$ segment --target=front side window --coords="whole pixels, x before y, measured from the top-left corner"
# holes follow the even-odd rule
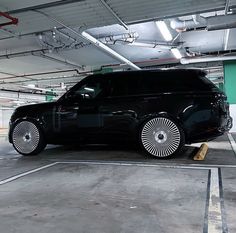
[[[69,96],[70,96],[75,99],[94,99],[103,96],[105,87],[105,80],[101,78],[96,77],[92,77],[90,78],[84,82],[82,80],[81,84],[72,89],[70,93],[69,91]]]

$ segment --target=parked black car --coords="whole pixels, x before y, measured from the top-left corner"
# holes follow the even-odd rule
[[[43,150],[47,144],[83,143],[117,143],[138,141],[145,151],[156,157],[166,157],[178,153],[185,144],[210,140],[221,135],[232,127],[232,120],[229,114],[229,109],[226,96],[211,82],[205,76],[204,72],[197,70],[153,70],[120,72],[88,76],[73,87],[56,102],[38,104],[18,107],[13,114],[10,121],[9,140],[20,154],[27,155],[37,154]]]

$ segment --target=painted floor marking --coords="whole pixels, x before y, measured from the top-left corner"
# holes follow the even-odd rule
[[[222,222],[221,203],[220,197],[219,180],[218,168],[213,168],[211,169],[210,184],[209,197],[208,216],[208,233],[222,233]]]
[[[230,142],[232,148],[236,156],[236,143],[232,135],[233,134],[228,133],[227,135]]]
[[[168,168],[187,169],[194,169],[209,170],[209,168],[201,166],[188,166],[176,165],[156,164],[148,164],[135,162],[133,163],[129,163],[121,161],[111,162],[106,161],[102,162],[96,161],[63,161],[59,162],[54,162],[44,166],[16,175],[0,181],[0,185],[3,185],[7,183],[11,182],[15,180],[31,174],[50,167],[54,166],[58,164],[82,164],[101,165],[106,165],[125,166],[132,166],[149,167]]]
[[[38,168],[22,173],[8,178],[0,181],[0,185],[2,185],[15,180],[28,175],[39,171],[53,166],[59,163],[56,162],[54,163],[52,163]]]
[[[130,163],[124,162],[105,162],[85,161],[64,161],[60,162],[56,162],[37,168],[11,177],[4,180],[0,181],[0,185],[2,185],[15,180],[31,174],[53,166],[60,164],[81,164],[102,165],[106,165],[129,166],[135,166],[150,167],[169,168],[190,169],[194,169],[211,170],[210,182],[209,197],[208,204],[209,202],[208,211],[208,215],[207,213],[208,218],[207,223],[208,233],[222,233],[222,222],[221,203],[220,198],[219,179],[218,168],[212,168],[200,166],[182,166],[178,165],[174,166],[173,165],[151,164]]]

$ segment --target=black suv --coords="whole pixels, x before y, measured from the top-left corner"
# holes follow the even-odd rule
[[[119,72],[88,76],[73,87],[56,102],[38,104],[18,107],[13,114],[10,121],[9,140],[17,151],[24,155],[32,155],[37,154],[43,150],[47,144],[81,143],[85,144],[98,143],[110,143],[139,142],[145,151],[156,157],[165,157],[173,155],[180,151],[184,144],[210,140],[221,135],[232,127],[232,120],[229,114],[229,109],[226,96],[211,82],[205,76],[204,72],[197,70],[154,70]]]

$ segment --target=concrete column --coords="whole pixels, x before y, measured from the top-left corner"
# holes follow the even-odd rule
[[[1,108],[0,111],[0,128],[3,128],[3,114]]]
[[[228,101],[230,105],[230,115],[232,116],[233,120],[233,127],[231,130],[231,132],[236,132],[236,60],[232,61],[225,61],[224,64],[224,80],[225,92],[228,98]]]

